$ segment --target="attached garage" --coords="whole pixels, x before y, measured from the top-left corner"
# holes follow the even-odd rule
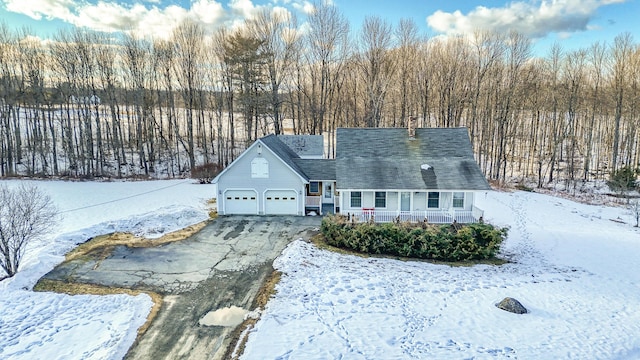
[[[296,191],[292,190],[266,190],[264,196],[265,214],[274,215],[299,215],[298,206],[298,195]]]
[[[305,204],[306,186],[309,180],[299,165],[293,160],[301,160],[294,151],[274,135],[269,135],[256,141],[217,176],[213,181],[217,185],[218,213],[222,215],[304,215]]]
[[[254,190],[226,190],[224,194],[224,208],[225,214],[251,214],[253,215],[258,214],[258,203],[257,192]]]

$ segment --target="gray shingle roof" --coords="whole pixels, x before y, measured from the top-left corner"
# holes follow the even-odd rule
[[[335,160],[331,159],[294,159],[294,161],[304,172],[307,176],[309,180],[336,180]]]
[[[324,153],[324,141],[322,135],[278,135],[277,137],[290,148],[299,156],[302,158],[307,157],[322,157]]]
[[[277,156],[297,173],[308,181],[309,179],[304,172],[298,165],[294,160],[299,159],[298,155],[275,135],[271,134],[259,139],[265,144],[265,145],[274,152]]]
[[[339,128],[336,137],[336,177],[338,189],[387,189],[410,190],[430,189],[437,190],[490,190],[489,185],[474,159],[467,128],[420,128],[415,130],[415,138],[410,138],[406,128]],[[420,166],[429,164],[430,169],[424,170]]]

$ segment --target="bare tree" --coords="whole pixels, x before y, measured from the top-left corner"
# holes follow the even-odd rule
[[[519,86],[524,82],[522,70],[530,56],[531,48],[531,42],[521,34],[512,31],[508,36],[508,42],[506,56],[506,64],[504,82],[502,93],[496,103],[497,149],[495,156],[496,164],[492,178],[504,181],[506,177],[507,160],[509,156],[508,149],[508,136],[512,126],[514,126],[513,115],[518,109],[516,107],[519,100],[518,95]]]
[[[197,93],[202,87],[201,81],[203,77],[201,71],[203,49],[204,28],[200,25],[192,21],[185,21],[173,31],[173,40],[175,48],[175,62],[176,78],[180,86],[181,93],[184,103],[186,114],[186,123],[187,141],[188,145],[186,149],[189,159],[189,168],[193,169],[195,165],[194,120],[194,114],[202,104],[199,103]]]
[[[635,227],[640,227],[640,199],[634,199],[629,206],[631,213],[635,220]]]
[[[586,126],[587,137],[585,142],[586,150],[583,171],[583,180],[589,179],[591,168],[592,154],[594,146],[593,142],[596,120],[597,115],[602,113],[603,102],[601,98],[602,88],[601,90],[604,73],[604,65],[606,58],[606,47],[600,43],[595,43],[590,48],[588,54],[588,60],[591,65],[590,83],[591,91],[591,96],[587,98],[591,101],[589,117],[589,122]]]
[[[467,39],[461,38],[453,38],[446,41],[438,41],[433,44],[432,50],[432,54],[435,58],[433,70],[435,84],[437,88],[434,98],[437,102],[437,126],[446,127],[452,127],[459,126],[463,113],[465,103],[468,98],[468,91],[469,87],[467,83],[470,79],[469,74],[465,74],[466,70],[471,67],[469,45]]]
[[[325,116],[330,109],[330,104],[336,88],[347,53],[349,28],[348,20],[338,10],[335,6],[323,3],[322,5],[316,5],[312,14],[307,17],[310,29],[306,37],[305,67],[307,78],[303,79],[303,83],[298,85],[309,105],[311,120],[309,130],[310,134],[322,133],[324,129]]]
[[[17,38],[13,32],[11,32],[4,22],[0,22],[0,176],[12,175],[16,173],[16,165],[21,162],[21,143],[20,128],[15,128],[21,124],[15,121],[18,110],[18,83],[16,71],[17,63],[16,44]]]
[[[147,131],[149,119],[149,92],[145,85],[146,79],[150,77],[148,69],[150,51],[147,42],[130,35],[125,38],[125,42],[123,46],[124,54],[123,58],[128,72],[128,81],[133,100],[135,112],[135,126],[131,126],[130,129],[135,128],[135,141],[139,164],[140,168],[144,169],[145,175],[149,175],[150,165],[153,172],[154,163],[147,161],[147,155],[145,152],[145,143],[150,140],[147,135]]]
[[[633,50],[633,40],[630,33],[624,33],[615,38],[612,50],[613,61],[612,64],[612,71],[613,75],[612,84],[615,106],[613,142],[613,146],[611,154],[611,171],[615,171],[618,167],[618,163],[620,140],[620,134],[621,122],[623,117],[624,103],[624,95],[628,80],[627,79],[628,64]]]
[[[296,18],[290,15],[268,9],[265,9],[247,23],[249,30],[253,37],[259,41],[261,49],[260,52],[264,57],[270,89],[270,105],[273,116],[274,134],[280,134],[282,126],[281,111],[282,100],[280,93],[280,89],[284,80],[289,74],[293,64],[299,41],[299,36],[295,29],[297,26]]]
[[[379,127],[382,115],[382,110],[393,70],[395,68],[390,55],[389,50],[392,44],[392,33],[390,24],[378,17],[367,17],[364,22],[361,34],[361,43],[362,47],[360,65],[365,86],[366,95],[365,118],[365,124],[369,127]]]
[[[472,42],[474,54],[473,58],[475,61],[473,73],[475,80],[470,100],[471,112],[469,119],[470,136],[473,143],[475,135],[479,132],[477,128],[478,123],[480,102],[483,91],[483,87],[490,72],[502,59],[505,51],[504,35],[485,31],[477,31],[473,33]]]
[[[236,145],[234,106],[235,100],[234,94],[235,90],[234,74],[232,61],[227,55],[228,42],[230,41],[231,35],[226,29],[222,28],[217,31],[212,40],[212,48],[219,65],[222,89],[220,98],[218,102],[220,105],[219,113],[221,118],[223,108],[226,103],[227,115],[227,124],[224,136],[227,140],[228,144],[226,151],[219,149],[219,154],[220,158],[218,162],[225,165],[234,160],[234,153]],[[219,120],[218,129],[218,139],[222,138],[223,126],[222,119]]]
[[[409,115],[413,113],[415,104],[412,104],[412,99],[411,95],[415,87],[415,64],[419,63],[419,54],[418,50],[419,46],[418,26],[412,19],[401,19],[395,31],[395,35],[398,39],[398,55],[397,63],[399,68],[396,73],[399,89],[396,90],[399,92],[400,121],[399,122],[400,126],[405,126]],[[393,124],[395,127],[396,123],[394,116]]]
[[[58,212],[50,197],[35,186],[22,184],[12,190],[6,185],[0,186],[0,267],[6,273],[6,277],[13,277],[19,269],[20,264],[28,244],[42,238],[56,222],[58,217]]]
[[[578,144],[577,138],[578,118],[579,113],[582,109],[581,101],[584,97],[582,94],[584,83],[584,79],[587,54],[586,50],[578,50],[569,54],[565,63],[564,69],[566,96],[565,95],[567,123],[563,137],[569,141],[567,152],[568,170],[567,178],[565,178],[565,187],[567,191],[571,187],[575,192],[575,182],[576,160]]]

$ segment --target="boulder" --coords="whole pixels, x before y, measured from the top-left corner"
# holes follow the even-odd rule
[[[524,314],[528,312],[528,310],[517,300],[513,298],[507,297],[500,302],[496,304],[496,307],[509,312],[517,314]]]

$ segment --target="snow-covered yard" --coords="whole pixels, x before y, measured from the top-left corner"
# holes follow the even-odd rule
[[[169,181],[123,182],[84,182],[38,181],[37,186],[50,195],[63,215],[60,225],[46,242],[32,244],[25,255],[19,273],[13,278],[0,282],[0,359],[121,359],[135,339],[137,330],[145,321],[152,304],[151,299],[145,295],[73,296],[51,293],[35,293],[30,290],[39,278],[64,259],[64,254],[80,242],[97,235],[118,231],[129,231],[149,237],[158,237],[165,233],[199,222],[207,218],[206,201],[215,194],[212,186],[194,184],[193,180],[173,180]],[[18,180],[0,182],[9,186],[17,186]]]
[[[502,254],[513,262],[500,266],[453,267],[426,263],[346,256],[320,250],[302,240],[292,243],[275,263],[276,268],[284,273],[275,298],[268,305],[255,329],[250,333],[243,359],[322,359],[337,358],[360,359],[482,359],[487,358],[552,359],[640,359],[640,273],[636,264],[640,256],[640,229],[609,220],[619,218],[631,222],[624,209],[585,205],[545,195],[523,192],[509,193],[495,192],[479,198],[479,206],[484,209],[489,222],[511,228]],[[524,315],[515,315],[498,309],[493,305],[508,296],[518,298],[531,312]]]
[[[627,359],[640,358],[640,275],[636,262],[640,257],[640,230],[629,225],[631,218],[624,209],[585,205],[550,196],[523,192],[495,192],[478,196],[479,206],[485,210],[487,221],[511,228],[502,254],[513,262],[500,266],[451,267],[443,265],[341,255],[319,250],[302,240],[292,243],[274,265],[284,273],[276,296],[269,303],[255,329],[250,334],[243,358],[247,359],[412,358]],[[16,277],[0,282],[0,358],[19,359],[48,358],[122,359],[152,305],[148,296],[73,296],[29,291],[37,279],[62,260],[64,253],[89,237],[114,231],[131,231],[152,237],[206,219],[205,201],[215,193],[211,186],[195,185],[190,180],[140,182],[37,182],[40,187],[51,195],[66,217],[50,241],[32,245]],[[517,316],[495,308],[493,304],[508,296],[518,298],[531,312]],[[627,224],[610,221],[621,217]]]

